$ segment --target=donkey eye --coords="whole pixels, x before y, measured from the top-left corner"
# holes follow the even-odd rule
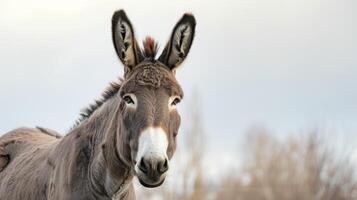
[[[134,100],[129,96],[131,95],[125,95],[123,98],[124,101],[128,104],[134,104]]]
[[[181,99],[177,97],[172,101],[171,105],[174,106],[178,104],[179,102],[180,104]]]
[[[178,96],[171,96],[169,99],[168,106],[170,111],[173,110],[177,109],[176,108],[176,106],[179,102],[180,104],[181,98]]]

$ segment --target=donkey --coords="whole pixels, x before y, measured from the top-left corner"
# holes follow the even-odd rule
[[[169,166],[169,161],[172,157],[176,148],[176,138],[180,124],[180,116],[175,106],[183,99],[183,92],[175,77],[175,71],[188,54],[194,37],[196,22],[194,16],[190,14],[184,14],[174,28],[169,41],[160,56],[156,58],[158,46],[152,38],[148,37],[143,41],[143,49],[140,49],[134,35],[133,27],[123,9],[115,12],[112,18],[112,38],[117,55],[124,66],[124,78],[111,83],[100,99],[83,111],[75,126],[63,137],[53,130],[42,128],[18,128],[7,133],[0,138],[0,200],[87,200],[136,199],[132,181],[135,175],[143,186],[151,188],[159,186],[164,182]]]

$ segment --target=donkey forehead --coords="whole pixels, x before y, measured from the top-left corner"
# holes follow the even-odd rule
[[[174,95],[183,96],[183,92],[174,75],[173,72],[168,69],[159,62],[144,62],[144,63],[137,65],[131,72],[127,77],[127,78],[124,82],[122,89],[122,92],[134,92],[143,88],[155,90],[163,89],[167,91],[169,95]]]

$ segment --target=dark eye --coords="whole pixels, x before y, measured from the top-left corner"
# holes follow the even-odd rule
[[[128,95],[125,95],[123,98],[124,101],[128,104],[134,104],[134,102],[132,98]]]
[[[174,106],[178,104],[179,102],[180,104],[181,99],[177,97],[172,101],[171,105]]]

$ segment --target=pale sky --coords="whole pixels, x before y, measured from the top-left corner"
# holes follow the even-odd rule
[[[80,110],[97,97],[109,82],[122,75],[122,67],[116,56],[111,42],[110,19],[113,12],[121,7],[125,9],[134,26],[139,41],[149,34],[153,36],[164,46],[176,21],[187,11],[192,12],[197,18],[197,30],[195,39],[189,57],[176,74],[185,91],[186,100],[193,96],[193,91],[199,91],[205,131],[209,137],[208,144],[217,155],[229,155],[238,149],[239,143],[246,130],[253,125],[262,124],[281,135],[289,134],[315,127],[327,128],[336,134],[328,135],[333,140],[341,137],[354,146],[357,142],[357,0],[237,0],[233,1],[203,0],[153,0],[149,1],[87,0],[74,1],[70,0],[55,1],[43,0],[0,0],[0,134],[20,126],[33,126],[40,125],[64,132],[69,129],[77,118]],[[184,119],[189,101],[184,101],[180,104]],[[230,156],[221,156],[226,162],[230,162]]]

